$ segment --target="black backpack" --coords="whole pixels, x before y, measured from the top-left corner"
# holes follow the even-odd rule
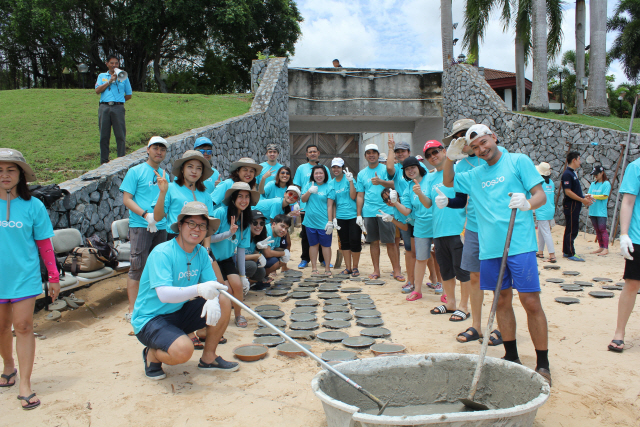
[[[42,201],[44,205],[47,209],[51,207],[56,201],[65,196],[70,194],[68,190],[61,189],[58,185],[55,184],[45,185],[46,186],[36,185],[30,186],[29,189],[32,196],[37,198]]]
[[[95,234],[86,239],[87,246],[96,249],[98,252],[97,258],[101,261],[107,266],[113,269],[118,266],[118,259],[117,261],[118,252],[115,248],[110,245],[103,239]]]

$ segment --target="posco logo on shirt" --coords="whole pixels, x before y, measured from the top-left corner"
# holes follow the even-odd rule
[[[149,181],[148,184],[149,187],[153,186],[157,186],[157,182]]]
[[[21,228],[23,227],[23,223],[18,221],[19,222],[9,221],[2,221],[0,224],[1,227],[14,228]]]
[[[197,269],[192,271],[180,272],[179,275],[179,279],[198,276],[198,270]]]
[[[506,177],[502,176],[501,177],[488,181],[482,182],[482,188],[487,188],[497,184],[500,183],[504,182],[505,178]]]

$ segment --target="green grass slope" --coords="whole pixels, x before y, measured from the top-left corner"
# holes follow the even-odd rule
[[[91,89],[73,89],[65,90],[32,89],[24,90],[0,91],[0,146],[20,150],[35,170],[39,182],[61,182],[78,176],[85,171],[99,167],[98,95]],[[145,145],[152,135],[169,136],[214,123],[249,112],[252,100],[251,95],[217,95],[213,96],[166,94],[134,92],[132,99],[126,103],[127,154]],[[110,146],[111,159],[116,157],[116,138],[112,134]]]
[[[605,117],[596,117],[581,115],[562,115],[551,112],[544,113],[528,111],[523,111],[518,113],[543,118],[571,122],[591,126],[606,128],[626,132],[629,130],[630,118],[621,118],[613,116]],[[637,110],[632,131],[634,133],[640,133],[640,120],[637,116],[640,112]]]

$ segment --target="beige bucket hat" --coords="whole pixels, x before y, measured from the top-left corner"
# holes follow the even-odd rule
[[[175,176],[180,176],[180,170],[183,164],[191,160],[197,160],[201,161],[203,165],[202,180],[203,181],[207,179],[213,175],[213,171],[210,163],[206,160],[204,156],[201,152],[194,150],[188,150],[183,154],[182,158],[174,162],[172,168],[172,174]]]
[[[442,142],[447,145],[454,139],[454,135],[461,131],[466,131],[472,126],[476,124],[475,120],[465,118],[465,119],[458,120],[453,124],[451,134],[443,138]]]
[[[206,206],[204,203],[197,201],[192,201],[194,202],[189,202],[185,205],[183,207],[180,214],[178,215],[176,223],[172,224],[170,228],[175,234],[179,233],[178,225],[182,219],[186,216],[195,216],[202,215],[208,219],[208,228],[207,233],[205,237],[208,237],[214,234],[219,227],[221,221],[217,218],[210,217]]]
[[[27,182],[32,182],[36,180],[36,177],[34,173],[32,168],[27,164],[25,159],[21,152],[14,149],[6,148],[0,148],[0,162],[8,162],[17,164],[23,171]]]
[[[237,161],[232,163],[230,167],[229,173],[230,173],[244,166],[253,167],[256,171],[255,176],[257,177],[262,171],[263,167],[251,158],[245,157],[246,158],[241,158]]]
[[[545,176],[550,176],[551,172],[550,164],[546,162],[541,162],[540,164],[536,166],[536,169],[540,175]]]
[[[252,190],[248,183],[242,182],[236,182],[225,192],[225,196],[223,202],[225,205],[229,205],[230,200],[232,195],[235,191],[246,191],[250,192],[251,201],[250,206],[254,206],[259,202],[260,196],[258,192],[254,190]]]

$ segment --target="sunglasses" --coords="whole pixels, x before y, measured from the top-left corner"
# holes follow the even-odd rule
[[[206,231],[208,228],[208,224],[204,223],[202,223],[198,224],[192,221],[188,221],[186,222],[185,222],[190,229],[196,229],[196,228],[201,231]]]
[[[253,221],[252,224],[254,226],[263,226],[265,225],[265,221]]]
[[[288,197],[293,199],[294,200],[298,200],[299,198],[298,194],[290,191],[288,192],[287,193]]]
[[[212,155],[212,150],[205,150],[201,149],[197,151],[201,152],[204,155]]]
[[[281,171],[280,174],[285,175],[291,175],[291,173],[287,171]]]
[[[435,148],[437,149],[433,149],[430,153],[425,153],[425,159],[427,159],[427,160],[433,156],[434,156],[439,153],[444,149],[441,148]]]

